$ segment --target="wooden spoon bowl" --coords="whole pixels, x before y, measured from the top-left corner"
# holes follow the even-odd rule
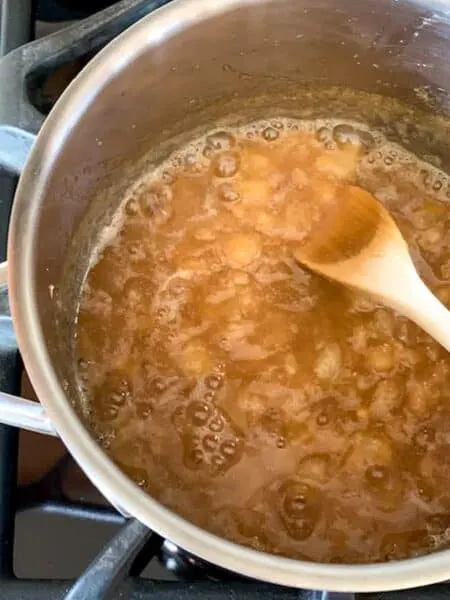
[[[418,275],[409,253],[407,244],[393,219],[385,208],[372,194],[357,186],[343,186],[338,192],[332,206],[328,207],[325,215],[313,227],[308,239],[293,252],[296,260],[313,271],[330,279],[366,293],[414,321],[448,350],[450,350],[450,312],[429,290]]]

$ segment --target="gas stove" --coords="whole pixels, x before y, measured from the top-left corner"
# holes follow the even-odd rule
[[[0,600],[100,600],[104,598],[209,600],[234,599],[350,599],[352,595],[289,589],[244,579],[205,562],[160,537],[135,521],[127,522],[88,481],[59,440],[0,426]],[[14,103],[14,93],[24,89],[35,109],[21,116],[21,125],[35,131],[72,78],[100,48],[129,25],[167,1],[49,0],[0,0],[0,56],[17,49],[11,56],[8,67],[15,80],[2,83],[11,87],[7,101]],[[8,309],[7,290],[0,288],[0,390],[33,398],[33,391],[22,368]],[[0,261],[5,259],[8,220],[17,179],[7,172],[0,170]],[[402,592],[368,595],[367,598],[433,600],[448,597],[450,586],[446,584]],[[0,103],[0,117],[6,109]]]

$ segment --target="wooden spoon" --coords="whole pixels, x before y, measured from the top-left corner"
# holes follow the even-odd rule
[[[303,245],[294,251],[294,256],[299,263],[319,274],[353,288],[367,293],[377,300],[401,313],[416,323],[444,347],[450,351],[450,313],[425,285],[417,273],[410,256],[406,242],[388,211],[368,192],[356,186],[344,186],[338,193],[331,206],[327,207],[326,215],[314,226],[309,237]]]

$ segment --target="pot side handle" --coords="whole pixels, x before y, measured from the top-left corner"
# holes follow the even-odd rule
[[[28,400],[2,392],[0,392],[0,423],[35,432],[59,437],[52,423],[39,403]]]
[[[9,425],[57,437],[57,433],[52,423],[39,403],[24,399],[5,392],[0,392],[0,423]],[[17,365],[18,367],[17,348],[11,318],[4,310],[0,310],[0,386],[10,385],[11,378],[18,386]],[[0,306],[6,308],[7,284],[7,262],[0,263]],[[16,391],[14,388],[6,391]]]

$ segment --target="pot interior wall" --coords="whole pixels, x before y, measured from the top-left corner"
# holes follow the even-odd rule
[[[74,110],[72,123],[58,124],[69,133],[60,150],[42,198],[34,242],[36,247],[34,272],[37,300],[48,349],[60,377],[68,381],[73,402],[77,395],[73,382],[71,330],[79,289],[97,233],[108,221],[130,182],[193,132],[228,117],[230,121],[274,114],[293,114],[298,117],[337,116],[366,120],[421,154],[440,155],[444,169],[450,167],[450,126],[445,117],[450,111],[448,95],[450,69],[447,59],[450,29],[448,21],[429,4],[387,0],[276,0],[244,3],[242,7],[200,20],[206,11],[218,11],[205,2],[198,2],[198,19],[187,28],[184,22],[167,21],[167,30],[160,28],[146,37],[147,48],[140,48],[132,40],[134,32],[129,32],[126,47],[117,47],[104,56],[103,73],[110,68],[110,82],[95,92],[95,77],[91,77],[91,98]],[[49,285],[55,286],[54,303],[49,300]]]

